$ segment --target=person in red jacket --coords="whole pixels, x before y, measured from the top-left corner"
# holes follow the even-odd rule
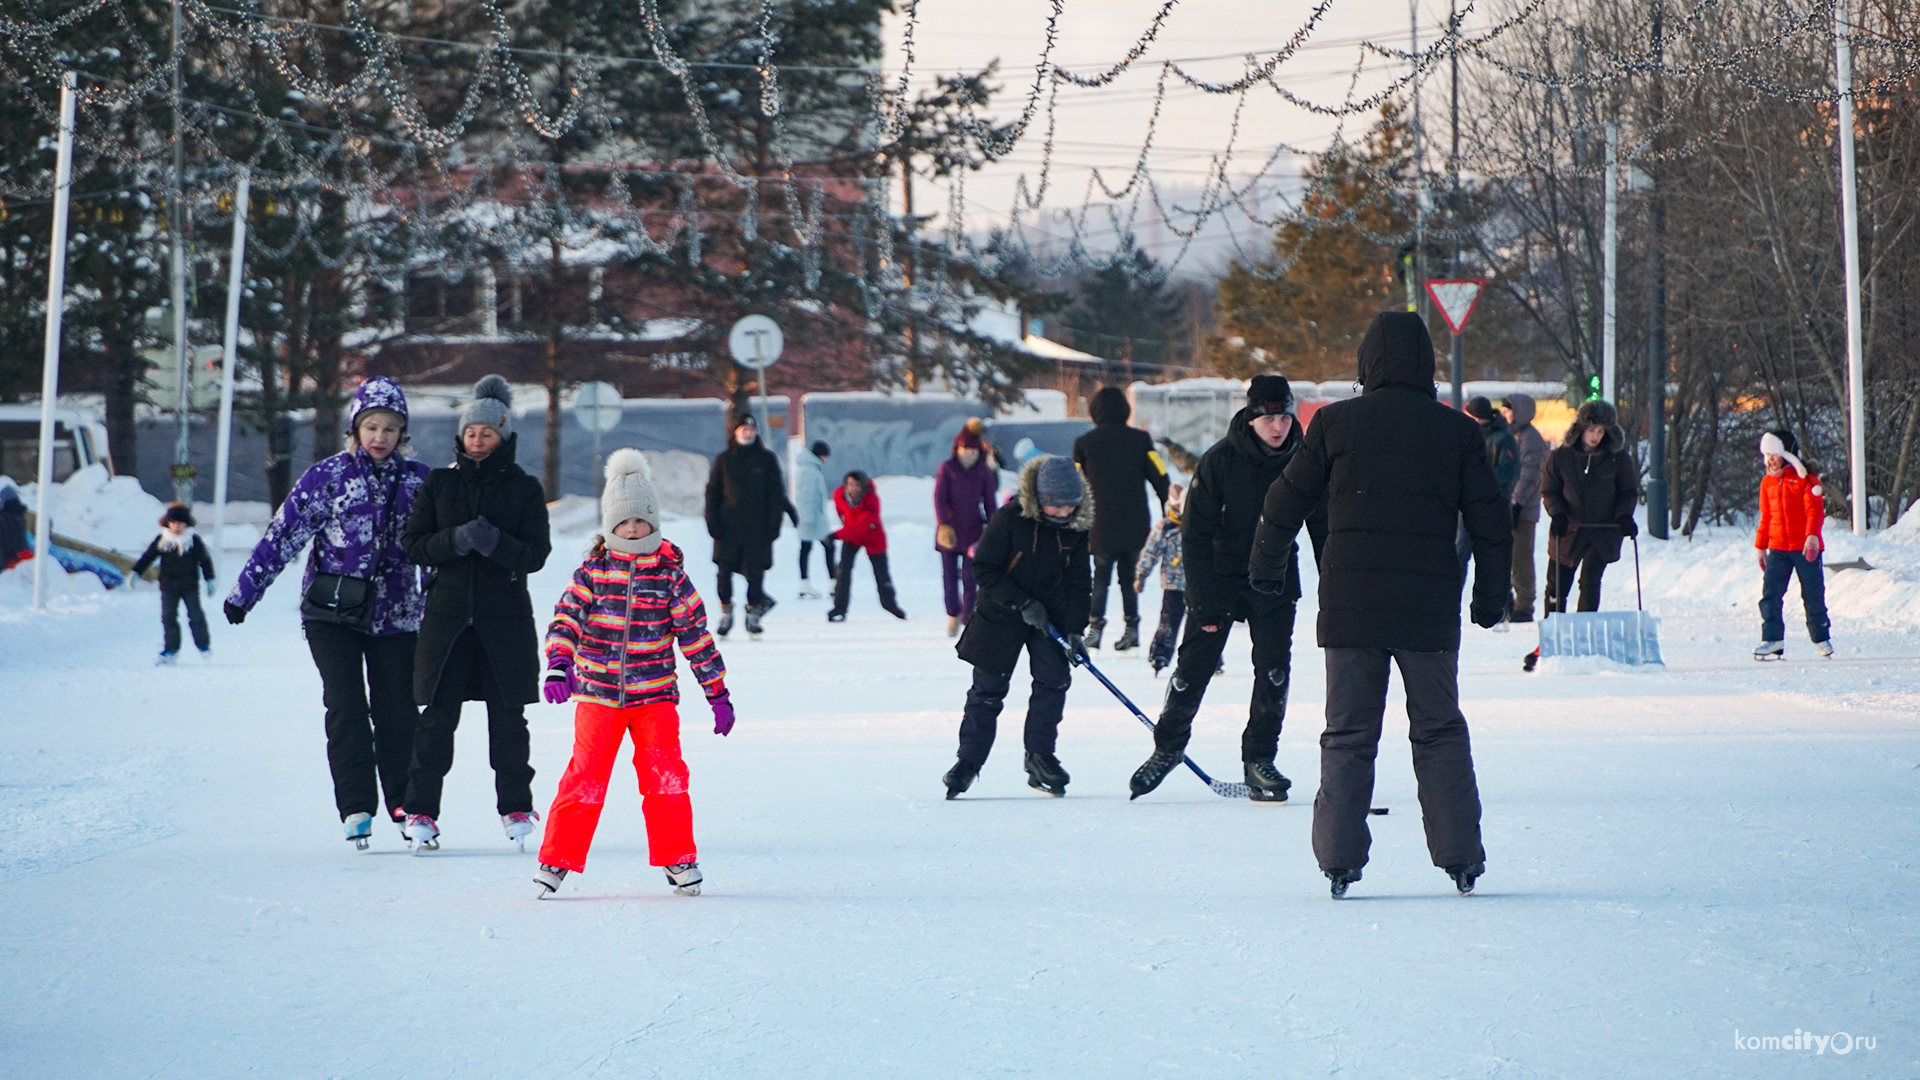
[[[1774,660],[1783,657],[1785,634],[1783,604],[1789,581],[1798,575],[1809,636],[1821,657],[1834,655],[1824,594],[1822,526],[1826,512],[1821,481],[1798,457],[1798,443],[1791,431],[1779,430],[1766,433],[1759,444],[1767,472],[1761,481],[1758,525],[1755,541],[1758,563],[1765,577],[1761,602],[1762,640],[1753,652],[1756,660]]]
[[[900,619],[908,617],[898,604],[888,565],[886,535],[882,524],[880,502],[872,480],[863,472],[855,470],[846,474],[842,485],[833,492],[833,503],[844,525],[832,537],[842,542],[842,558],[836,573],[833,606],[827,618],[832,622],[845,622],[851,589],[851,576],[857,554],[864,549],[872,565],[882,608]]]

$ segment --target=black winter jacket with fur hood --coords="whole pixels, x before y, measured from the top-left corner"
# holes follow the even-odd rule
[[[1623,537],[1638,535],[1634,515],[1639,495],[1638,464],[1625,447],[1625,437],[1612,404],[1599,400],[1583,403],[1559,446],[1550,452],[1541,472],[1541,495],[1550,524],[1548,545],[1551,558],[1570,566],[1579,547],[1592,546],[1608,564],[1620,559]],[[1606,432],[1598,448],[1590,453],[1582,444],[1583,432],[1597,425]]]
[[[976,608],[955,648],[960,659],[998,674],[1011,673],[1031,632],[1019,614],[1028,599],[1038,599],[1046,608],[1050,622],[1064,635],[1084,632],[1090,611],[1091,575],[1088,532],[1095,518],[1095,499],[1089,490],[1074,516],[1063,526],[1044,522],[1036,489],[1040,456],[1023,467],[1016,498],[1000,508],[990,520],[974,551],[973,570],[980,593]]]

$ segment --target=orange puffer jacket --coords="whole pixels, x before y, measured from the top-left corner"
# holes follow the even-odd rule
[[[1754,545],[1759,550],[1802,551],[1808,536],[1821,537],[1825,510],[1823,488],[1818,476],[1809,471],[1804,476],[1789,468],[1779,476],[1767,475],[1762,478],[1759,501],[1759,521]]]

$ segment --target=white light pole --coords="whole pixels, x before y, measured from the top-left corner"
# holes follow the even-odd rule
[[[248,209],[250,204],[250,171],[243,169],[239,175],[235,193],[233,230],[227,303],[223,340],[223,365],[219,411],[215,472],[213,548],[217,555],[224,550],[222,543],[228,495],[235,371],[237,359],[237,335],[243,280]]]
[[[1604,178],[1605,196],[1603,255],[1603,324],[1601,397],[1610,403],[1616,400],[1617,311],[1618,183],[1618,120],[1608,122],[1606,129]]]
[[[1852,504],[1852,532],[1862,536],[1869,526],[1864,401],[1864,372],[1861,287],[1850,43],[1844,19],[1845,4],[1837,0],[1834,7],[1834,25],[1838,103],[1838,139],[1841,175],[1848,348],[1849,436],[1851,467],[1850,500]]]
[[[33,608],[40,611],[44,605],[44,588],[51,547],[50,493],[53,482],[55,411],[57,403],[61,333],[64,310],[64,282],[67,260],[67,243],[77,85],[77,75],[70,71],[65,77],[61,92],[45,334],[41,419],[39,432],[34,563]]]

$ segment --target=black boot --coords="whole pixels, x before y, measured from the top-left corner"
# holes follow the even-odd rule
[[[1114,643],[1113,648],[1116,653],[1129,651],[1137,648],[1139,644],[1138,629],[1138,617],[1132,617],[1125,620],[1123,632],[1119,639]]]
[[[1129,782],[1131,793],[1130,799],[1136,799],[1156,789],[1171,771],[1181,763],[1183,755],[1174,751],[1156,750],[1133,774]]]
[[[721,617],[715,628],[715,636],[722,638],[726,637],[732,628],[734,620],[734,606],[730,603],[722,603],[721,608]]]
[[[1278,771],[1272,761],[1244,763],[1245,781],[1249,788],[1250,801],[1278,803],[1286,803],[1291,781]]]
[[[1526,654],[1523,660],[1523,672],[1534,672],[1538,661],[1540,653],[1538,648]]]
[[[1362,871],[1356,870],[1333,869],[1324,871],[1324,874],[1330,882],[1331,890],[1331,896],[1336,899],[1343,898],[1346,894],[1350,885],[1362,879]]]
[[[1474,863],[1448,867],[1444,870],[1453,880],[1461,896],[1470,895],[1474,892],[1476,879],[1486,871],[1483,861]]]
[[[1028,750],[1025,757],[1025,766],[1029,779],[1029,786],[1035,790],[1056,797],[1062,797],[1070,778],[1055,755]]]
[[[941,779],[947,790],[947,799],[952,800],[969,789],[972,783],[978,776],[979,766],[960,757]]]
[[[1085,647],[1090,651],[1099,649],[1105,622],[1104,617],[1094,617],[1089,619],[1087,629],[1083,636]]]

